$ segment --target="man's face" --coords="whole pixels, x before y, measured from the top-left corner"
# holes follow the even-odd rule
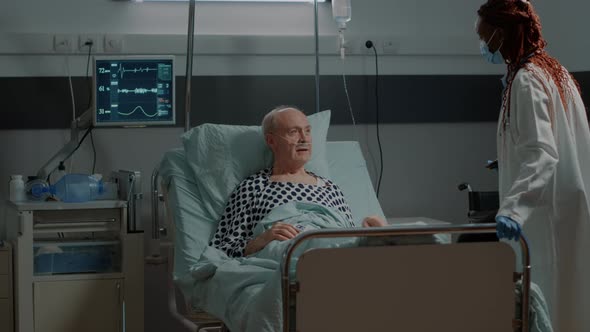
[[[274,115],[274,126],[272,132],[267,135],[267,141],[274,154],[275,160],[289,164],[295,164],[302,166],[311,159],[312,149],[312,144],[311,127],[305,115],[300,111],[293,109],[289,109],[278,113]]]

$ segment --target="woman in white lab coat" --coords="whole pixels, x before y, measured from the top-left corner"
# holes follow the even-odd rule
[[[477,32],[480,38],[482,55],[491,63],[506,64],[507,73],[503,80],[505,86],[497,133],[499,176],[500,208],[496,219],[499,238],[518,239],[521,230],[531,245],[532,278],[541,288],[548,302],[555,332],[590,332],[590,135],[586,110],[582,101],[577,82],[563,66],[545,51],[546,41],[542,38],[540,21],[529,1],[523,0],[488,0],[478,11]]]

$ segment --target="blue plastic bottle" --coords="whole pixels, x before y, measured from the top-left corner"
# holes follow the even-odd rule
[[[66,174],[55,184],[50,186],[49,191],[52,194],[58,197],[62,202],[84,202],[94,200],[98,198],[102,194],[104,189],[102,181],[86,174]]]

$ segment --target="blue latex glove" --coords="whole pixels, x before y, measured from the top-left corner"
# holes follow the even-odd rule
[[[522,231],[520,224],[514,220],[506,216],[496,216],[496,223],[497,235],[499,239],[505,238],[513,240],[518,241],[521,235]]]

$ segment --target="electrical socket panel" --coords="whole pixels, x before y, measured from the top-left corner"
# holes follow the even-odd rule
[[[376,39],[374,38],[367,38],[361,40],[360,50],[360,54],[367,55],[374,55],[374,53],[373,48],[367,48],[366,45],[367,41],[372,41],[373,45],[377,51],[378,55],[380,53],[379,50],[380,50],[378,45],[381,43]]]
[[[378,55],[394,55],[399,53],[400,45],[399,41],[397,41],[393,38],[383,37],[380,38],[379,37],[375,38],[369,38],[361,39],[360,48],[360,54],[365,55],[374,55],[375,51],[376,51]],[[372,42],[375,49],[366,47],[366,42],[370,40]]]
[[[105,35],[104,40],[104,52],[107,53],[122,53],[123,51],[124,45],[124,41],[123,36],[111,35]]]
[[[87,53],[89,50],[90,46],[85,43],[89,42],[93,44],[91,48],[92,53],[96,53],[101,52],[101,43],[100,36],[97,34],[80,34],[78,37],[78,51],[83,53]]]
[[[70,34],[57,34],[53,36],[53,48],[55,52],[60,53],[70,53],[73,51],[73,47],[75,36]]]

